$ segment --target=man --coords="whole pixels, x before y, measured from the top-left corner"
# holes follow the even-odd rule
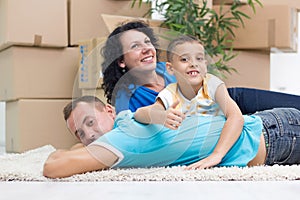
[[[68,128],[72,133],[82,141],[85,146],[81,146],[70,150],[57,150],[51,154],[45,163],[43,172],[44,176],[52,178],[67,177],[75,174],[104,169],[118,167],[140,167],[163,166],[188,165],[207,157],[213,150],[220,136],[221,131],[225,122],[225,118],[221,116],[213,117],[204,117],[196,116],[186,118],[178,130],[172,130],[156,124],[147,125],[136,122],[133,117],[133,113],[129,111],[122,111],[117,117],[112,106],[103,104],[98,98],[90,96],[85,96],[76,99],[65,107],[64,113]],[[238,140],[223,159],[219,166],[244,166],[255,157],[260,150],[262,145],[262,133],[261,135],[262,126],[261,119],[257,116],[244,116],[245,121],[244,128]],[[265,156],[265,151],[263,156],[257,155],[264,158],[259,160],[254,164],[263,164]]]

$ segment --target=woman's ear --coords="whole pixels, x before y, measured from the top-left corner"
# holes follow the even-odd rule
[[[166,62],[166,66],[167,70],[170,75],[174,75],[174,71],[171,63],[170,62]]]
[[[118,64],[120,68],[125,68],[126,66],[125,62],[123,61],[125,60],[120,60],[119,59]]]

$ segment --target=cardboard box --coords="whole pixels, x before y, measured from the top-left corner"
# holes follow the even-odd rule
[[[145,15],[152,5],[144,3],[139,8],[137,3],[134,8],[131,8],[132,0],[125,1],[97,0],[90,0],[86,1],[80,0],[69,0],[70,20],[70,45],[77,45],[79,41],[86,40],[93,38],[108,36],[109,32],[106,28],[102,19],[101,14],[112,14],[129,16],[136,17],[141,17]]]
[[[230,5],[234,3],[236,1],[234,0],[213,0],[213,5]],[[242,4],[245,4],[249,1],[247,0],[240,0],[241,5]]]
[[[261,89],[270,90],[270,53],[265,51],[234,51],[234,53],[238,53],[238,55],[228,63],[229,65],[237,70],[237,73],[233,72],[231,74],[227,75],[227,79],[224,79],[227,87],[251,87]]]
[[[82,89],[82,96],[88,95],[89,96],[95,96],[99,98],[103,103],[107,103],[107,100],[105,96],[104,95],[104,90],[100,88],[96,88],[98,89]]]
[[[97,88],[98,86],[98,82],[102,77],[102,66],[103,58],[100,54],[101,49],[102,49],[105,44],[105,38],[95,38],[90,40],[82,41],[78,42],[80,55],[79,56],[79,62],[78,79],[79,84],[78,84],[80,89],[84,88],[87,89]]]
[[[297,51],[298,29],[297,27],[298,23],[298,16],[297,9],[291,7],[286,5],[265,5],[263,8],[257,7],[256,14],[253,13],[252,8],[247,5],[240,7],[240,11],[246,14],[252,18],[244,20],[245,27],[239,26],[241,27],[237,29],[233,29],[236,37],[234,38],[233,47],[236,49],[259,49],[268,50],[272,47],[278,48],[282,51],[293,52]],[[218,13],[220,6],[212,6]],[[224,12],[230,7],[228,6],[223,6]]]
[[[35,0],[0,0],[0,50],[1,50],[13,45],[38,46],[65,47],[68,45],[68,30],[67,7],[67,0],[51,0],[47,1]]]
[[[77,76],[79,53],[78,48],[48,48],[25,47],[14,46],[0,52],[0,101],[7,101],[25,98],[72,98],[76,90],[75,79]]]
[[[55,99],[51,100],[41,99],[19,99],[21,100],[6,103],[6,151],[19,153],[46,145],[52,145],[56,148],[69,148],[73,145],[79,142],[76,137],[71,134],[66,127],[65,121],[63,117],[63,109],[65,105],[71,101],[71,99]]]
[[[300,6],[300,1],[298,0],[260,0],[260,2],[264,5],[262,6],[269,5],[287,5],[294,8],[298,8],[299,10]]]

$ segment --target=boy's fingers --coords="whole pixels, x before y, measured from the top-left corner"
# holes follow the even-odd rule
[[[174,108],[175,109],[180,102],[178,101],[180,100],[176,100],[170,107]]]

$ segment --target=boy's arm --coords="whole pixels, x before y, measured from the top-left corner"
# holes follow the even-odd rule
[[[98,146],[94,146],[92,149],[88,147],[84,147],[71,150],[58,150],[50,154],[44,165],[43,171],[43,175],[50,178],[59,178],[68,177],[77,174],[98,170],[109,168],[111,166],[117,161],[118,157],[114,154],[108,150],[102,147]],[[95,154],[103,155],[101,158],[102,160],[95,158],[97,157],[92,155]]]
[[[225,84],[221,84],[218,88],[216,92],[216,100],[223,112],[226,118],[226,121],[222,130],[220,137],[216,146],[214,150],[211,155],[204,159],[187,167],[191,169],[194,168],[206,168],[211,167],[220,163],[222,159],[238,139],[242,131],[244,123],[244,119],[240,110],[236,103],[232,99],[228,93]]]
[[[165,115],[165,109],[163,105],[160,100],[159,100],[154,103],[154,104],[147,106],[138,108],[135,113],[134,116],[135,120],[142,123],[151,124],[160,124],[163,122]]]
[[[185,117],[184,114],[174,108],[179,104],[179,101],[174,102],[166,111],[161,100],[159,98],[154,104],[144,107],[138,108],[134,115],[135,120],[141,122],[141,123],[152,124],[163,124],[164,126],[173,130],[178,129],[178,128]]]

